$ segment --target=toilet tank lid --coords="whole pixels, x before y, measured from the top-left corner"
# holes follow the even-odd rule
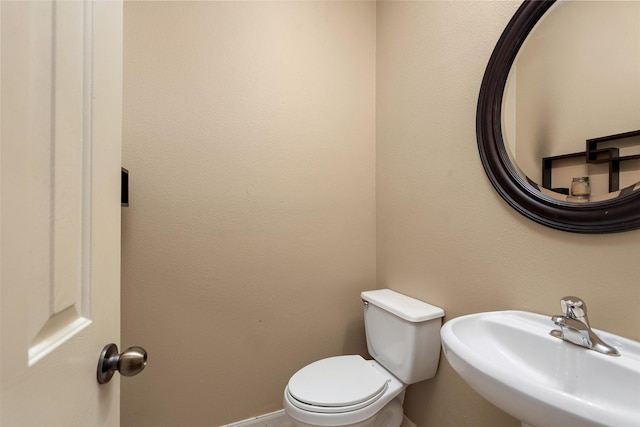
[[[361,293],[361,298],[366,301],[392,313],[405,320],[412,322],[421,322],[443,317],[445,313],[443,309],[405,295],[399,293],[389,289],[379,289],[381,290],[366,291]]]

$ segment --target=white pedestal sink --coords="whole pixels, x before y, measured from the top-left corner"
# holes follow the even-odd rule
[[[573,344],[548,335],[555,326],[548,316],[519,311],[501,311],[466,315],[447,321],[441,331],[444,354],[453,368],[476,392],[501,409],[532,427],[590,426],[640,427],[640,343],[595,329],[597,335],[620,352],[620,357],[609,356]]]

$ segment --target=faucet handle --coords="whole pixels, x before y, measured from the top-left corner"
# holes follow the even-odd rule
[[[582,320],[587,317],[587,310],[586,303],[581,299],[577,297],[573,296],[567,296],[561,299],[561,306],[562,310],[566,317]]]

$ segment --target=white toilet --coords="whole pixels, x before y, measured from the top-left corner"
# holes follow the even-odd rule
[[[444,313],[442,309],[388,289],[362,292],[361,296],[365,307],[364,318],[368,351],[375,360],[366,360],[358,355],[338,356],[320,360],[304,367],[292,376],[284,392],[284,410],[296,427],[333,427],[337,426],[360,427],[400,427],[403,417],[402,403],[406,386],[435,376],[440,354],[440,329]]]

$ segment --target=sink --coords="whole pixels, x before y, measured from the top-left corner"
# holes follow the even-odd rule
[[[499,408],[520,420],[523,424],[538,427],[555,427],[564,425],[583,426],[612,426],[619,427],[640,425],[640,343],[595,329],[595,333],[605,342],[619,350],[620,357],[607,355],[572,344],[549,335],[550,331],[557,328],[548,316],[520,311],[496,311],[463,316],[447,321],[440,331],[445,357],[456,372],[479,394]]]

